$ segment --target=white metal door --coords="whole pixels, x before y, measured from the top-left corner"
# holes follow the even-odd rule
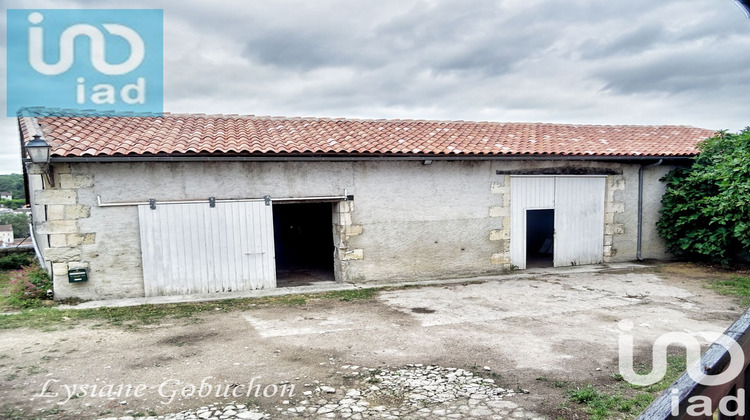
[[[511,177],[511,214],[510,251],[511,263],[521,269],[526,269],[526,224],[527,210],[542,209],[555,209],[555,230],[553,260],[554,266],[562,266],[595,264],[603,261],[605,177],[565,176],[528,176],[528,177]]]
[[[218,202],[211,208],[208,203],[168,204],[157,204],[154,210],[148,205],[138,205],[144,282],[146,296],[224,292],[252,289],[276,288],[272,207],[261,201]]]
[[[555,177],[511,177],[511,192],[510,243],[511,263],[521,269],[526,269],[526,217],[528,209],[552,209],[555,205],[554,199],[555,195]]]
[[[557,177],[555,188],[555,233],[554,266],[563,266],[593,264],[602,263],[603,257],[605,182],[605,178],[583,177]]]

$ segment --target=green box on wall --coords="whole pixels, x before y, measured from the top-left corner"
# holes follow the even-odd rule
[[[76,269],[68,269],[68,278],[70,283],[84,282],[88,281],[87,270],[84,268],[80,268]]]

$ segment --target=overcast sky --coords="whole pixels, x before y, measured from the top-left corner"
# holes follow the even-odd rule
[[[164,111],[177,112],[365,118],[385,118],[610,124],[677,124],[737,132],[750,124],[750,22],[733,0],[522,0],[436,1],[394,0],[140,1],[3,1],[5,8],[164,8]],[[0,174],[21,171],[16,119],[5,117],[6,84],[2,84]],[[6,15],[2,12],[2,73],[6,74]]]

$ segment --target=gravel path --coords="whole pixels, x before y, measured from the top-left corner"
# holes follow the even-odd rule
[[[467,370],[415,364],[394,370],[374,369],[344,365],[339,373],[355,380],[356,385],[343,389],[338,389],[318,383],[305,384],[302,390],[270,410],[262,411],[257,407],[250,407],[243,404],[213,405],[166,415],[145,417],[146,420],[231,419],[312,418],[316,419],[339,418],[356,420],[367,419],[429,418],[442,419],[479,418],[506,419],[539,419],[543,418],[525,410],[510,400],[516,395],[516,391],[498,387],[493,379],[483,377]],[[101,420],[134,420],[134,417],[109,417]],[[482,369],[489,374],[489,368]]]

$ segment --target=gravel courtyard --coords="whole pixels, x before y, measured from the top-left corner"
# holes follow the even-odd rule
[[[719,295],[704,285],[721,274],[680,264],[624,269],[559,269],[537,274],[530,272],[474,281],[380,291],[373,299],[348,301],[312,300],[300,305],[259,305],[247,311],[214,311],[183,319],[171,318],[137,328],[103,325],[91,322],[55,326],[48,331],[17,329],[0,331],[0,417],[85,419],[133,417],[192,418],[559,418],[563,392],[548,383],[553,380],[569,383],[603,383],[618,371],[618,340],[621,334],[633,334],[637,355],[650,358],[651,344],[663,332],[723,332],[744,310],[730,297]],[[626,319],[635,327],[623,332],[617,324]]]

